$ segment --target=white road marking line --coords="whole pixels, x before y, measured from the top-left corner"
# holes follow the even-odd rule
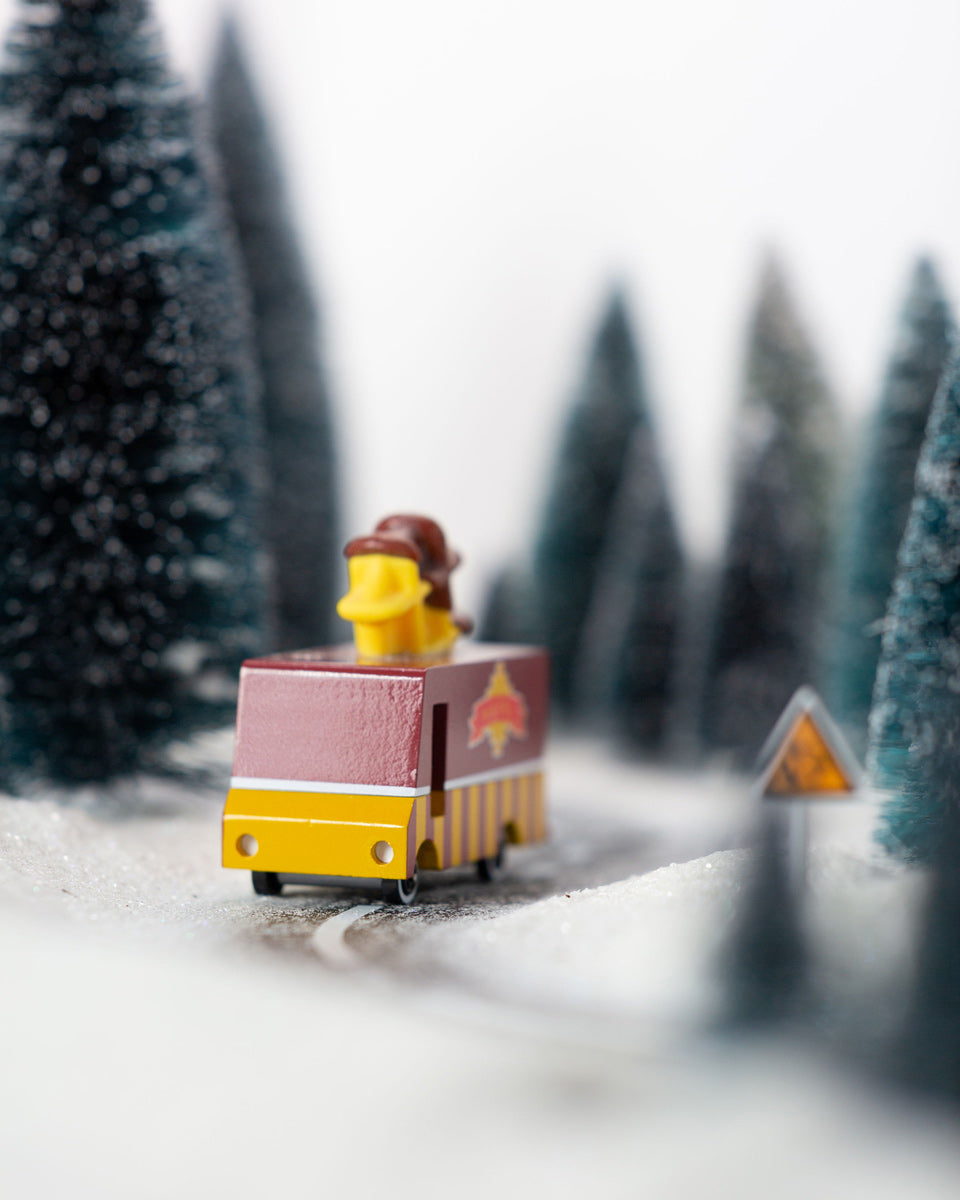
[[[359,920],[365,916],[382,908],[382,903],[354,905],[328,919],[316,929],[311,939],[312,948],[326,964],[340,968],[350,968],[356,966],[359,961],[358,957],[347,945],[344,939],[347,931]]]

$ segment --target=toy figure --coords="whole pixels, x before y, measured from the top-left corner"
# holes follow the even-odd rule
[[[421,871],[474,862],[482,879],[494,879],[502,867],[505,844],[538,841],[545,836],[542,761],[547,720],[548,660],[542,649],[458,642],[472,623],[453,614],[448,575],[460,563],[436,522],[422,516],[396,515],[380,521],[373,534],[348,543],[349,590],[337,606],[341,616],[353,622],[355,644],[285,653],[247,661],[241,671],[234,770],[223,821],[223,865],[251,870],[257,893],[277,896],[286,884],[379,883],[387,900],[410,905],[417,895]]]
[[[344,551],[349,563],[350,589],[336,607],[341,617],[354,623],[354,637],[358,655],[364,658],[391,657],[400,654],[430,656],[447,652],[461,634],[473,630],[469,619],[452,617],[449,573],[460,563],[459,555],[447,549],[443,532],[435,522],[426,517],[398,515],[382,519],[371,536],[358,538],[349,543]]]

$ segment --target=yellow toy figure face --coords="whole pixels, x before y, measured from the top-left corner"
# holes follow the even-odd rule
[[[401,616],[423,600],[430,591],[430,585],[419,577],[418,564],[410,558],[375,553],[354,556],[348,560],[349,592],[338,602],[337,609],[340,616],[347,620],[366,624],[387,621]]]
[[[430,590],[430,584],[420,579],[417,562],[409,558],[378,553],[351,556],[348,564],[350,589],[337,605],[339,616],[353,623],[356,648],[360,656],[376,658],[419,653],[424,649],[423,601]]]
[[[418,564],[410,558],[379,553],[353,555],[348,561],[350,589],[337,605],[339,616],[353,623],[355,644],[359,655],[367,660],[405,655],[432,655],[445,652],[453,645],[460,632],[446,611],[427,608],[424,601],[432,586],[420,577]]]

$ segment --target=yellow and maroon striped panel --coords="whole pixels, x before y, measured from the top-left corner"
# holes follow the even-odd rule
[[[430,795],[417,797],[408,832],[408,861],[412,862],[425,842],[430,840],[436,848],[439,867],[443,868],[496,855],[507,825],[519,843],[541,840],[546,836],[545,810],[542,772],[525,774],[451,789],[445,792],[444,815],[433,817]]]

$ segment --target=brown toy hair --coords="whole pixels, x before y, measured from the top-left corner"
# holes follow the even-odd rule
[[[461,560],[458,554],[447,547],[445,537],[440,526],[430,518],[409,514],[395,514],[382,519],[375,528],[374,537],[380,534],[392,535],[413,545],[419,553],[420,577],[431,584],[431,591],[424,600],[428,606],[449,611],[453,608],[449,580],[450,572],[458,566]]]

